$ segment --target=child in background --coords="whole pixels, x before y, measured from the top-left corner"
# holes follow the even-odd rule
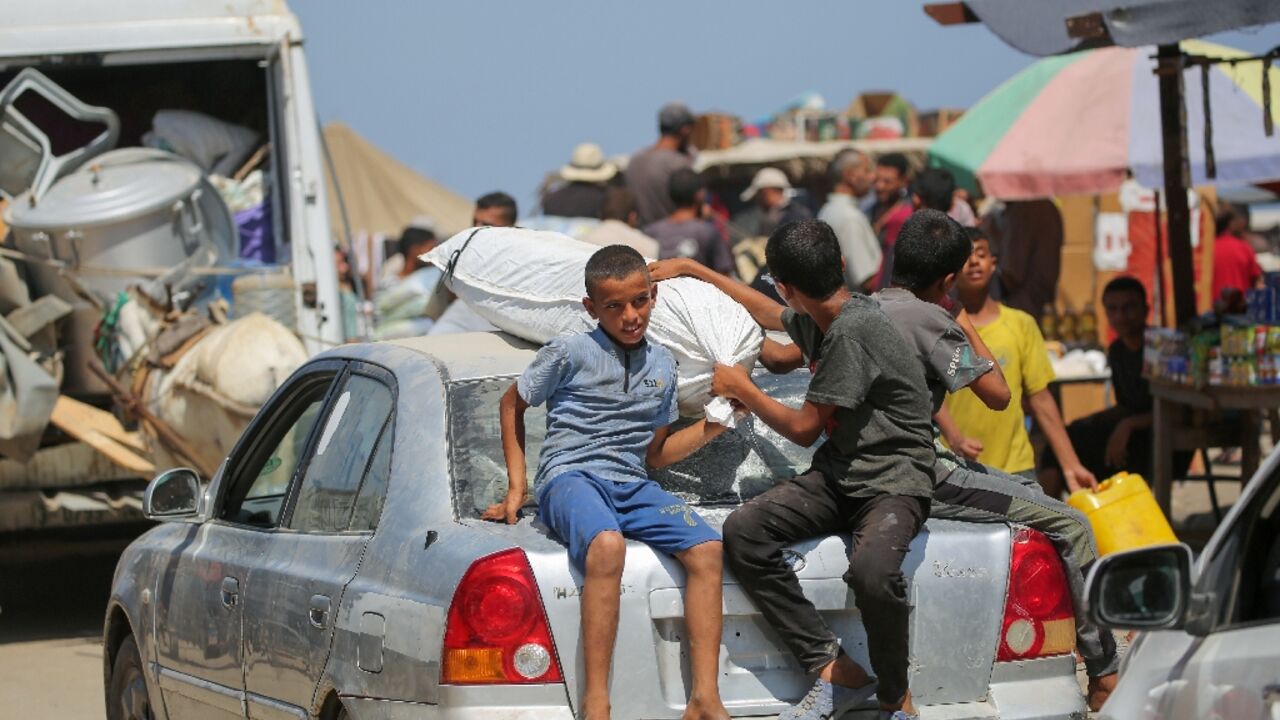
[[[1120,276],[1111,280],[1103,290],[1102,301],[1109,326],[1118,334],[1109,347],[1107,355],[1115,401],[1112,407],[1074,421],[1066,428],[1070,440],[1085,467],[1098,478],[1109,477],[1121,471],[1133,472],[1149,479],[1152,462],[1152,442],[1153,402],[1148,381],[1142,377],[1144,338],[1148,308],[1145,289],[1138,280],[1130,276]],[[1053,455],[1047,451],[1041,458],[1040,483],[1051,496],[1058,497],[1063,491],[1062,474]],[[1175,473],[1185,472],[1192,453],[1175,453]]]
[[[669,426],[677,419],[676,362],[669,351],[644,339],[657,292],[642,256],[629,246],[613,245],[598,250],[586,264],[584,307],[600,324],[591,332],[555,338],[539,351],[534,360],[502,398],[500,408],[502,439],[509,480],[507,499],[486,509],[483,518],[515,524],[526,493],[524,412],[531,406],[547,403],[546,430],[535,481],[540,519],[568,545],[570,559],[585,578],[581,594],[584,688],[580,714],[589,720],[608,720],[610,713],[608,682],[617,630],[626,537],[674,555],[686,569],[685,612],[692,680],[691,692],[683,717],[687,720],[728,720],[718,693],[718,663],[722,625],[722,549],[720,538],[699,515],[648,477],[646,466],[658,468],[683,460],[726,429],[702,420],[673,434]]]
[[[968,228],[973,245],[971,254],[956,282],[960,303],[983,340],[998,360],[1011,392],[1009,407],[999,412],[989,409],[969,388],[950,395],[937,419],[947,446],[961,456],[976,460],[987,466],[1034,481],[1036,477],[1035,457],[1027,431],[1022,407],[1024,397],[1038,426],[1042,429],[1062,470],[1062,476],[1069,491],[1096,486],[1095,476],[1082,465],[1071,444],[1058,408],[1048,388],[1053,373],[1038,325],[1029,314],[1003,305],[990,297],[990,285],[996,271],[997,259],[986,236],[978,228]]]

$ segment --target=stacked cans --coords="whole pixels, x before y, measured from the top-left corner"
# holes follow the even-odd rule
[[[1251,322],[1261,325],[1280,325],[1280,273],[1266,273],[1265,278],[1265,284],[1263,288],[1250,290],[1245,293],[1247,308],[1247,317]]]

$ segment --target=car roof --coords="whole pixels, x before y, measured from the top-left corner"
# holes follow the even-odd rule
[[[378,344],[398,347],[412,351],[428,358],[440,369],[446,381],[456,381],[517,375],[530,364],[539,346],[502,332],[474,332],[469,333],[416,337],[390,341]]]

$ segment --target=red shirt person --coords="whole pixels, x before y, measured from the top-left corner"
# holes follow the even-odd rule
[[[893,247],[902,226],[913,211],[911,199],[908,189],[910,167],[905,156],[899,153],[888,153],[877,158],[873,188],[877,199],[868,214],[871,223],[881,242],[882,260],[880,272],[869,281],[870,287],[880,289],[888,286],[893,266]]]
[[[1242,293],[1257,286],[1262,273],[1254,251],[1244,236],[1248,228],[1248,216],[1246,210],[1230,205],[1224,205],[1216,217],[1217,236],[1214,243],[1212,297],[1215,302],[1223,298],[1223,292],[1233,290]]]

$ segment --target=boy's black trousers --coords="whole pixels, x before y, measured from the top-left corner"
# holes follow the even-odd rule
[[[879,683],[878,696],[886,704],[898,703],[908,690],[909,606],[907,587],[901,566],[911,541],[927,518],[930,499],[887,494],[856,498],[847,497],[820,473],[813,471],[789,479],[744,504],[730,515],[723,526],[725,558],[746,592],[808,673],[814,674],[840,655],[840,642],[804,595],[796,576],[783,559],[783,547],[793,542],[849,529],[853,537],[849,568],[843,579],[851,587],[866,630],[870,663]]]

